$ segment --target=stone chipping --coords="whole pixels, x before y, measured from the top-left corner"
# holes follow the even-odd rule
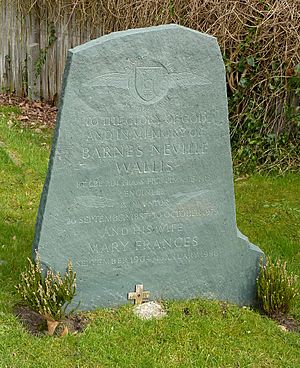
[[[134,314],[140,318],[146,320],[155,319],[159,319],[165,317],[167,314],[162,305],[157,302],[153,301],[148,302],[144,303],[134,306]]]

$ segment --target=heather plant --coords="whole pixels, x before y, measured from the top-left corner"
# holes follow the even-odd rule
[[[278,258],[274,264],[268,256],[265,264],[261,257],[260,264],[260,273],[257,280],[257,288],[258,298],[261,308],[266,314],[271,315],[281,313],[285,314],[289,312],[295,299],[298,294],[297,285],[297,276],[287,271],[286,264],[279,259]]]
[[[29,265],[26,271],[21,274],[21,282],[16,287],[19,293],[27,304],[35,311],[44,317],[48,322],[57,322],[64,318],[66,314],[66,309],[73,299],[76,291],[76,272],[73,271],[72,262],[69,260],[66,272],[63,277],[59,272],[55,273],[52,269],[48,269],[45,276],[43,274],[43,270],[41,264],[40,256],[37,254],[35,263],[28,259]]]

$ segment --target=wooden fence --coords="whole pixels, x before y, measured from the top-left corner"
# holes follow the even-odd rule
[[[16,8],[13,1],[8,0],[0,0],[0,92],[14,92],[20,96],[28,96],[32,99],[42,99],[55,101],[60,91],[63,70],[68,49],[74,47],[100,35],[104,33],[102,29],[92,30],[91,24],[87,24],[79,26],[74,17],[63,16],[58,19],[57,22],[48,22],[46,13],[41,16],[34,15],[33,11],[29,16],[23,16]]]

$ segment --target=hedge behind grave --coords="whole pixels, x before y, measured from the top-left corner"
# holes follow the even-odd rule
[[[300,162],[299,142],[300,112],[300,2],[293,0],[202,0],[79,0],[75,1],[63,0],[14,0],[19,8],[26,14],[36,11],[41,17],[46,16],[55,23],[64,16],[74,19],[81,27],[92,19],[91,33],[96,37],[100,32],[105,33],[132,28],[169,23],[176,23],[217,36],[223,54],[227,75],[232,144],[235,163],[237,173],[252,171],[253,169],[284,172],[288,170],[296,170]]]

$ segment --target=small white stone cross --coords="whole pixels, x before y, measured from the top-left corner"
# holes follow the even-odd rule
[[[143,284],[137,284],[139,285],[135,285],[135,292],[129,292],[128,295],[128,300],[134,300],[134,304],[142,304],[144,300],[144,299],[148,299],[150,295],[150,292],[148,291],[144,291],[144,287]]]

